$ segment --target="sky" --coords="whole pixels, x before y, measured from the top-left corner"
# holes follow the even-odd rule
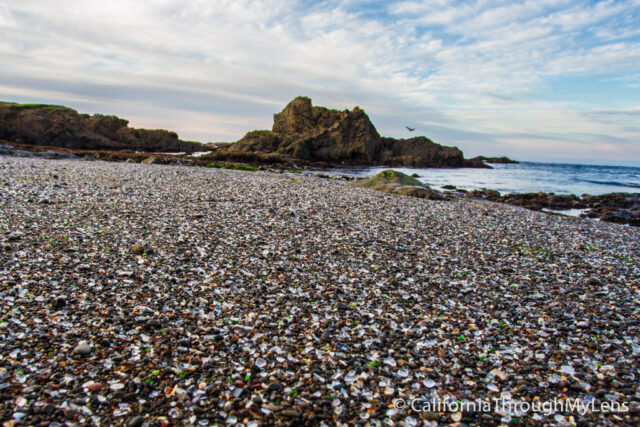
[[[0,101],[62,104],[86,113],[114,114],[130,120],[130,126],[176,130],[182,139],[206,142],[235,141],[252,129],[270,129],[274,115],[296,96],[309,96],[314,104],[339,109],[363,107],[382,136],[401,138],[424,135],[441,144],[458,146],[467,157],[504,155],[521,160],[601,164],[640,165],[640,0],[616,1],[540,0],[512,1],[468,1],[446,0],[416,1],[335,0],[321,1],[272,0],[108,0],[0,0]],[[404,126],[416,127],[411,134]]]

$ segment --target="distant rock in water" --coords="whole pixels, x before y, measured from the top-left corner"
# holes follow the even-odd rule
[[[389,193],[434,200],[445,200],[444,195],[438,191],[433,189],[414,178],[407,175],[401,172],[393,170],[385,170],[380,172],[376,175],[371,177],[356,180],[347,185],[371,188]]]
[[[179,140],[176,133],[163,130],[151,130],[128,128],[128,121],[114,116],[80,114],[75,110],[63,106],[45,105],[30,105],[0,102],[0,139],[30,145],[53,146],[81,150],[130,150],[150,152],[183,152],[206,151],[201,144]]]
[[[365,112],[357,106],[352,110],[338,111],[312,105],[311,99],[307,97],[298,97],[289,103],[282,112],[274,115],[274,123],[271,131],[253,131],[248,133],[240,140],[223,149],[231,156],[253,153],[314,162],[353,165],[378,165],[424,167],[488,167],[482,162],[470,163],[464,159],[462,151],[456,147],[449,147],[440,145],[423,136],[406,139],[398,139],[381,137]]]
[[[471,161],[477,161],[490,163],[503,164],[519,164],[519,162],[515,160],[509,159],[508,157],[504,156],[498,157],[494,157],[478,156],[468,160]]]

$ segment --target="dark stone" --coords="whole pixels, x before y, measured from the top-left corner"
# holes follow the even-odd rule
[[[270,392],[276,391],[277,392],[282,391],[283,389],[283,385],[277,382],[274,382],[269,385],[267,390]]]
[[[129,426],[127,427],[142,427],[145,421],[144,417],[140,416],[137,416],[131,419],[130,419],[127,425]]]
[[[66,299],[63,297],[59,297],[55,299],[52,305],[54,309],[59,309],[63,308],[66,304]]]
[[[162,328],[162,324],[160,320],[156,319],[149,319],[146,324],[147,327],[151,329],[160,329]]]

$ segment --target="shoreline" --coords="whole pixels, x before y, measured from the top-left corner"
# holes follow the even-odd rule
[[[88,424],[221,424],[274,425],[393,422],[414,425],[457,422],[491,424],[520,423],[632,424],[640,422],[636,378],[639,345],[636,301],[629,293],[638,292],[639,228],[555,216],[481,200],[432,201],[391,195],[312,176],[116,162],[35,159],[0,156],[0,296],[3,306],[0,322],[4,338],[0,366],[0,414],[28,425],[48,421]],[[406,411],[398,402],[445,400],[524,402],[585,399],[601,407],[607,402],[627,403],[627,411],[581,412],[562,407],[545,412],[511,413],[503,408],[474,411]]]
[[[260,159],[245,155],[241,156],[242,163],[223,161],[219,163],[211,163],[216,157],[209,154],[193,156],[182,154],[87,150],[76,150],[52,147],[24,145],[6,142],[0,145],[0,155],[57,159],[103,160],[117,162],[157,164],[169,164],[215,168],[223,168],[280,172],[303,172],[329,179],[339,178],[349,180],[358,179],[351,171],[360,170],[394,168],[390,166],[351,166],[325,165],[321,167],[316,163],[312,164],[298,162],[291,160],[285,162],[265,163]],[[598,219],[607,222],[640,226],[640,193],[628,192],[618,192],[606,193],[594,196],[583,194],[581,198],[573,194],[568,195],[542,192],[530,193],[501,193],[495,190],[487,188],[467,190],[446,183],[439,189],[450,198],[461,197],[465,198],[482,199],[524,207],[531,210],[561,215],[581,209],[575,216],[582,218]],[[396,168],[420,171],[426,169],[402,167]],[[460,168],[448,168],[445,170],[454,170]]]

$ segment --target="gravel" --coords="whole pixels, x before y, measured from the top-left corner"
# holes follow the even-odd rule
[[[213,425],[402,424],[407,426],[457,422],[468,423],[637,424],[640,420],[639,344],[640,229],[574,218],[558,217],[485,201],[432,201],[395,196],[312,176],[173,166],[0,157],[0,419],[17,424],[162,425]],[[539,413],[506,410],[417,412],[394,406],[394,400],[411,398],[463,401],[502,399],[525,402],[565,399],[628,404],[629,411],[580,413],[560,409]]]

